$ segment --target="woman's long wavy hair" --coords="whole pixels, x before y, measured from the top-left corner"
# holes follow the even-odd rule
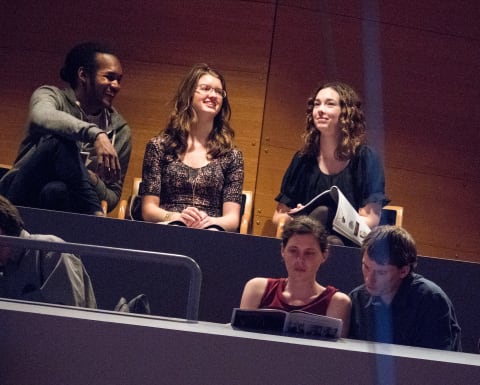
[[[347,84],[340,82],[332,82],[321,85],[308,100],[306,114],[306,127],[302,137],[304,140],[304,144],[300,151],[302,155],[317,157],[320,150],[321,132],[314,126],[313,113],[315,98],[319,91],[326,88],[330,88],[336,91],[339,95],[341,112],[339,119],[340,133],[335,155],[338,160],[347,160],[352,158],[355,154],[358,147],[366,142],[366,124],[361,101],[357,93]]]
[[[208,74],[219,79],[223,88],[226,92],[226,83],[224,77],[215,69],[204,63],[194,65],[181,82],[175,95],[172,102],[173,108],[167,126],[160,134],[164,140],[165,148],[165,152],[169,154],[183,154],[187,149],[187,140],[192,127],[197,123],[198,119],[197,113],[192,106],[193,97],[197,87],[199,79],[204,75]],[[229,122],[231,111],[227,95],[223,100],[219,113],[215,116],[214,121],[213,128],[209,135],[207,144],[208,156],[213,159],[221,155],[234,147],[233,140],[234,136],[234,132]]]

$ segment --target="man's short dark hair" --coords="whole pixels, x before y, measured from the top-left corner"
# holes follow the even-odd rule
[[[86,42],[77,45],[70,50],[65,59],[64,67],[60,71],[60,76],[62,80],[70,84],[73,89],[77,86],[77,72],[80,67],[84,67],[87,72],[91,75],[95,74],[97,66],[96,55],[98,53],[104,53],[116,56],[111,48],[104,44],[96,42]]]
[[[377,227],[370,232],[365,239],[361,247],[361,251],[362,257],[366,252],[370,258],[378,264],[384,265],[388,264],[393,265],[399,268],[410,265],[412,272],[416,264],[417,256],[416,244],[412,236],[404,229],[397,226],[386,225]]]
[[[5,197],[0,195],[0,227],[5,235],[12,236],[19,236],[21,232],[24,228],[24,223],[16,207]]]
[[[327,249],[327,233],[323,225],[318,221],[310,217],[306,216],[300,216],[296,217],[286,224],[282,233],[282,244],[284,248],[287,245],[288,241],[293,235],[298,234],[310,234],[314,236],[318,243],[320,250],[324,253]]]

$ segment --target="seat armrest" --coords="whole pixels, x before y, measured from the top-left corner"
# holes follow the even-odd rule
[[[276,235],[277,238],[281,238],[284,228],[285,225],[287,220],[287,216],[281,216],[279,219],[277,224]]]
[[[126,212],[127,206],[127,200],[123,199],[122,199],[119,204],[117,218],[120,219],[125,219]]]
[[[243,234],[249,234],[253,207],[253,192],[248,190],[243,190],[242,193],[243,194],[245,198],[242,217],[240,219],[240,225],[239,232]]]
[[[108,206],[107,201],[105,200],[101,200],[101,205],[102,211],[105,216],[107,216]]]

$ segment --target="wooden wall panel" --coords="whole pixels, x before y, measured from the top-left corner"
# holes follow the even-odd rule
[[[45,83],[61,85],[57,74],[67,50],[78,41],[98,39],[113,43],[118,50],[125,72],[123,87],[115,105],[130,123],[134,137],[132,159],[123,196],[128,196],[132,178],[140,175],[145,143],[165,125],[170,100],[180,79],[193,63],[204,61],[217,66],[226,76],[237,143],[244,153],[246,165],[245,188],[255,190],[253,233],[271,237],[275,232],[271,217],[283,174],[300,142],[307,99],[318,84],[327,80],[340,79],[353,85],[364,98],[370,142],[382,155],[386,166],[387,192],[393,203],[405,206],[405,226],[417,240],[420,254],[480,261],[478,205],[480,157],[477,153],[480,143],[479,121],[480,57],[480,8],[475,0],[443,1],[428,0],[399,2],[391,0],[379,2],[363,0],[225,0],[220,3],[214,0],[176,0],[132,2],[125,0],[87,0],[81,3],[50,3],[17,0],[3,5],[0,17],[0,120],[0,163],[11,163],[15,156],[26,119],[30,94],[38,86]]]
[[[34,89],[43,84],[59,84],[58,75],[59,69],[63,60],[63,56],[39,51],[27,51],[17,48],[9,48],[8,50],[4,50],[0,62],[0,114],[1,124],[0,129],[1,163],[11,164],[14,160],[21,140],[25,131],[25,123],[27,119],[29,99]]]
[[[470,181],[467,185],[462,179],[452,179],[438,175],[428,175],[414,170],[389,168],[387,176],[389,181],[389,190],[398,195],[405,204],[403,226],[413,234],[417,242],[417,246],[423,255],[436,256],[442,256],[446,258],[478,261],[478,241],[480,237],[480,222],[477,215],[480,211],[480,203],[477,198],[480,190],[480,182]]]
[[[51,2],[46,7],[44,2],[31,2],[27,0],[5,3],[2,8],[2,28],[7,41],[2,40],[2,47],[20,45],[25,49],[44,49],[50,51],[66,52],[73,44],[86,39],[101,39],[115,43],[123,60],[132,59],[148,62],[156,62],[186,66],[198,61],[208,61],[224,69],[231,68],[251,72],[266,72],[268,63],[267,57],[270,46],[274,1],[249,1],[225,0],[220,4],[213,0],[173,0],[132,2],[128,0],[118,0],[114,2],[107,0],[86,0],[82,4]]]
[[[480,64],[479,28],[477,23],[473,23],[472,13],[480,16],[480,10],[444,2],[424,2],[401,10],[391,4],[382,5],[382,19],[385,23],[381,26],[383,73],[383,91],[385,126],[385,156],[388,175],[387,181],[391,198],[397,204],[405,206],[405,227],[415,236],[421,254],[463,259],[478,260],[479,250],[480,207],[478,201],[480,194],[480,179],[478,175],[480,135],[477,124],[471,122],[480,120],[480,110],[472,101],[479,98],[480,79],[477,75]],[[451,21],[458,21],[458,28],[452,28]],[[404,12],[413,15],[408,19],[404,16]]]
[[[318,79],[328,80],[334,77],[351,83],[362,95],[370,124],[369,141],[383,155],[386,168],[387,192],[393,203],[405,206],[405,226],[417,240],[420,254],[479,261],[480,249],[480,225],[478,200],[480,189],[478,173],[480,158],[477,153],[480,143],[478,124],[480,111],[475,102],[479,97],[480,79],[477,75],[480,66],[479,25],[480,8],[471,1],[456,3],[441,1],[404,2],[320,1],[297,1],[281,0],[277,12],[267,95],[258,180],[255,199],[255,234],[272,236],[274,229],[270,221],[282,175],[299,143],[298,137],[303,127],[305,100]],[[369,83],[377,81],[377,89]],[[368,105],[373,101],[379,101],[378,105]]]
[[[133,129],[133,151],[123,193],[125,199],[129,194],[133,178],[141,175],[141,166],[146,143],[164,127],[169,113],[170,101],[181,78],[194,63],[206,62],[218,68],[226,77],[228,94],[232,109],[232,124],[236,132],[236,141],[245,156],[245,189],[255,189],[256,175],[273,22],[274,6],[273,1],[224,1],[220,7],[217,1],[150,1],[139,3],[124,1],[88,1],[78,5],[58,3],[47,7],[40,3],[20,2],[7,4],[0,18],[2,28],[1,53],[9,58],[0,62],[0,72],[9,76],[1,78],[2,93],[0,100],[5,99],[0,110],[3,124],[1,129],[2,145],[9,145],[2,153],[2,163],[12,163],[23,134],[23,126],[28,110],[28,99],[32,91],[39,85],[46,83],[62,85],[57,75],[65,54],[77,42],[93,39],[110,42],[118,51],[125,74],[121,92],[114,103]],[[22,131],[17,132],[21,122]]]
[[[480,26],[477,19],[480,15],[480,9],[474,0],[458,0],[454,2],[445,0],[437,0],[407,1],[399,2],[394,0],[378,1],[378,6],[380,10],[379,19],[381,23],[399,26],[405,28],[418,31],[418,35],[431,35],[433,34],[478,40],[480,33]],[[439,51],[440,54],[445,52]]]

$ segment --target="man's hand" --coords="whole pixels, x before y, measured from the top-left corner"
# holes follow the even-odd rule
[[[121,175],[121,168],[117,153],[110,141],[107,134],[102,132],[103,133],[98,134],[94,143],[94,146],[97,157],[97,168],[96,173],[104,182],[109,183],[116,182],[120,181]]]

